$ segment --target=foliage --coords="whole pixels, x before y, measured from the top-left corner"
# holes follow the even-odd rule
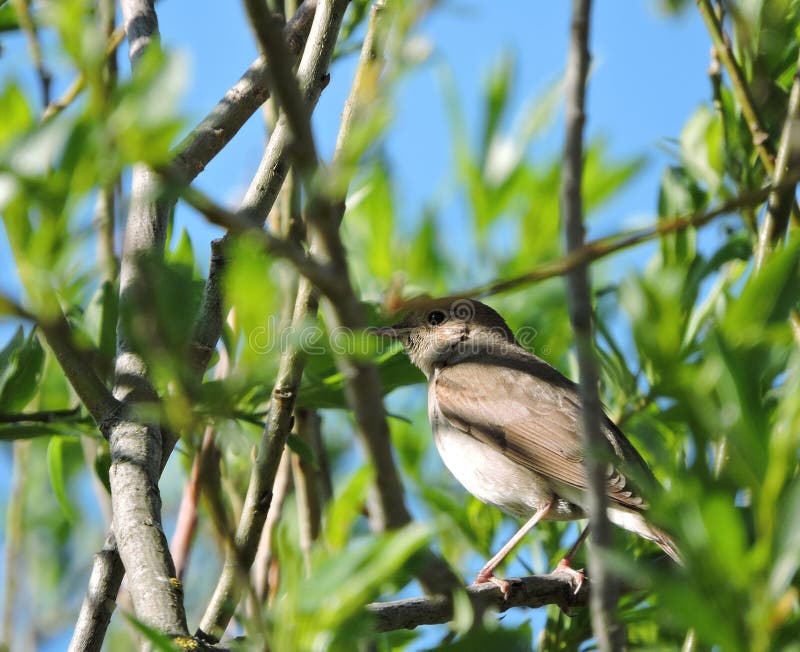
[[[307,353],[297,409],[323,415],[324,452],[296,433],[288,440],[295,463],[331,472],[334,496],[326,502],[320,537],[303,546],[298,477],[272,536],[271,592],[236,613],[248,639],[236,649],[417,649],[434,643],[426,630],[375,635],[362,607],[373,600],[417,592],[407,588],[421,549],[431,543],[461,574],[492,551],[510,524],[499,512],[468,497],[442,470],[430,441],[420,374],[397,349],[386,349],[370,335],[333,333],[323,312],[296,331],[287,328],[286,302],[293,273],[243,235],[228,242],[223,288],[230,319],[207,374],[197,377],[186,362],[205,280],[204,247],[186,231],[170,235],[165,257],[140,260],[149,291],[127,312],[119,308],[119,281],[93,261],[92,206],[103,189],[116,186],[134,164],[160,166],[169,161],[179,132],[187,127],[177,107],[183,71],[179,56],[148,50],[135,77],[108,83],[104,43],[91,2],[48,3],[36,16],[37,26],[56,41],[60,68],[85,77],[86,89],[69,108],[43,120],[28,86],[10,76],[0,91],[0,209],[21,287],[19,307],[0,300],[4,321],[15,326],[0,350],[0,437],[5,448],[29,446],[22,493],[21,546],[5,553],[26,560],[12,610],[31,598],[30,627],[49,636],[71,625],[79,607],[92,552],[101,545],[103,526],[86,488],[93,486],[101,506],[108,502],[109,449],[74,393],[39,327],[19,313],[29,313],[45,324],[63,310],[76,347],[104,382],[111,384],[120,322],[147,364],[160,399],[154,415],[181,437],[178,465],[163,485],[182,483],[207,426],[214,428],[220,457],[203,491],[195,549],[210,561],[191,565],[184,583],[190,622],[201,614],[230,538],[224,519],[238,517],[282,352],[297,345]],[[627,587],[618,609],[633,649],[677,649],[691,629],[702,650],[798,650],[800,591],[800,356],[791,324],[800,300],[800,241],[793,230],[759,271],[752,263],[760,206],[744,206],[714,238],[690,228],[661,237],[652,255],[622,281],[611,260],[596,268],[597,347],[606,406],[651,466],[666,491],[652,497],[652,519],[680,540],[684,567],[662,565],[652,544],[623,534],[612,562]],[[511,119],[512,95],[518,87],[513,56],[501,56],[486,76],[477,126],[469,123],[462,106],[477,100],[459,95],[448,71],[439,77],[452,131],[452,184],[409,219],[384,143],[392,118],[392,92],[419,64],[405,52],[422,6],[401,15],[382,98],[362,121],[351,156],[354,172],[342,231],[352,276],[374,325],[386,322],[385,307],[408,295],[454,293],[496,278],[511,278],[562,255],[559,216],[560,156],[530,151],[551,133],[562,100],[557,83]],[[671,146],[672,161],[654,192],[659,220],[694,213],[763,186],[769,180],[734,92],[723,83],[714,102],[697,108]],[[365,514],[373,476],[355,445],[343,374],[335,364],[342,354],[376,364],[389,405],[392,440],[418,523],[381,536],[370,534]],[[736,51],[772,144],[779,141],[798,55],[798,2],[724,2]],[[544,619],[473,622],[461,613],[439,648],[468,651],[498,644],[514,649],[576,650],[592,646],[588,611],[569,616],[550,606]],[[490,299],[530,349],[571,376],[571,337],[562,281],[557,278]],[[607,140],[596,137],[585,150],[584,194],[589,219],[634,178],[646,157],[614,158]],[[572,526],[550,523],[536,530],[526,542],[540,571],[564,554]],[[109,649],[127,649],[134,631],[164,650],[177,645],[132,618],[116,619],[108,636]],[[357,2],[348,14],[337,56],[347,58],[363,32],[369,3]],[[0,3],[0,32],[20,30],[12,3]],[[452,202],[465,207],[457,225],[442,217]],[[168,527],[179,502],[165,486]],[[661,2],[667,12],[691,11],[690,2]]]

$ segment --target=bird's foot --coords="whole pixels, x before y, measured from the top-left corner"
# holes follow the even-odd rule
[[[510,593],[512,584],[520,582],[517,578],[505,579],[495,577],[492,571],[487,571],[481,570],[478,574],[473,584],[492,583],[500,589],[503,595],[505,600],[508,600]]]
[[[557,565],[551,574],[567,575],[569,578],[573,588],[573,595],[577,595],[586,579],[586,576],[583,569],[577,570],[571,567],[569,559],[562,559]]]

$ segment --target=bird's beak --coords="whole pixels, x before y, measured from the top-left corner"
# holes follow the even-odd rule
[[[370,329],[370,332],[376,336],[389,338],[397,341],[400,337],[400,329],[394,326],[386,326],[384,327],[379,327]]]

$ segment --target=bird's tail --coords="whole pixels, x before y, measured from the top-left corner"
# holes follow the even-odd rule
[[[672,559],[681,566],[683,564],[679,550],[675,542],[666,532],[647,522],[641,513],[620,509],[611,508],[608,511],[609,520],[621,527],[635,533],[644,538],[654,542]]]

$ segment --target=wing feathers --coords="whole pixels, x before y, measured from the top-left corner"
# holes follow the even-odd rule
[[[568,485],[582,492],[587,490],[579,430],[580,408],[576,386],[549,365],[529,354],[521,352],[512,358],[487,356],[479,361],[469,360],[439,369],[433,378],[433,395],[443,416],[454,426],[486,443],[501,449],[514,460],[545,478]],[[630,469],[638,476],[647,479],[652,477],[647,466],[633,447],[611,421],[607,419],[603,429],[608,441],[608,454],[613,463],[609,469],[607,488],[609,498],[623,506],[637,510],[644,509],[646,503],[620,468]],[[492,391],[486,389],[487,382],[496,390]]]

